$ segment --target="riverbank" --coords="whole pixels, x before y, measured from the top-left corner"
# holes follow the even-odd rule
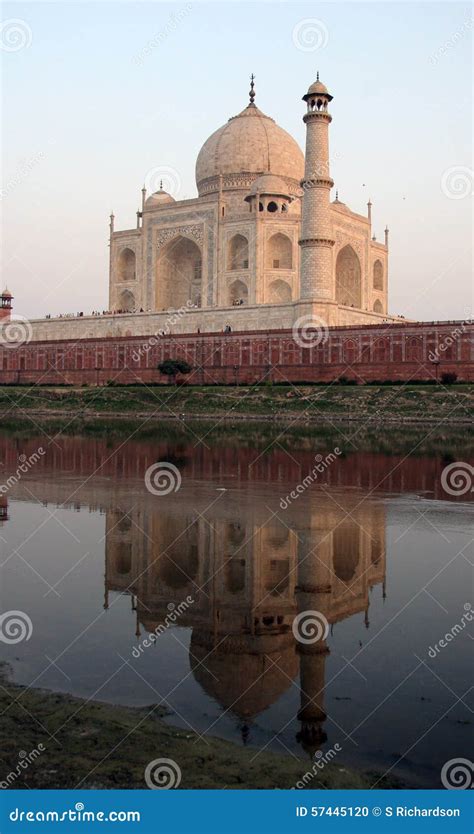
[[[18,415],[37,417],[120,417],[125,419],[190,420],[216,420],[228,422],[250,420],[266,422],[284,421],[298,424],[345,423],[365,423],[369,425],[437,425],[448,420],[451,427],[472,424],[473,386],[468,384],[442,385],[409,384],[397,385],[349,385],[337,383],[330,385],[200,386],[162,386],[44,387],[0,386],[0,421]]]
[[[66,695],[16,686],[2,679],[0,690],[0,710],[2,717],[0,728],[0,786],[15,789],[70,789],[78,786],[87,789],[145,789],[144,773],[147,765],[157,758],[173,759],[181,772],[181,788],[196,789],[281,789],[294,787],[312,767],[310,760],[265,751],[257,755],[257,751],[207,736],[202,738],[190,731],[171,726],[162,720],[168,710],[157,703],[141,709],[115,706],[95,701],[86,701]],[[305,779],[306,788],[314,789],[369,789],[380,777],[382,773],[354,771],[337,762],[337,753],[336,760],[325,765],[322,769],[314,768],[315,775]],[[378,789],[407,787],[390,776],[377,783]]]

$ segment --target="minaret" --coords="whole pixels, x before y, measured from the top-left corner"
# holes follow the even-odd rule
[[[333,282],[332,278],[333,264],[332,248],[334,243],[330,218],[330,191],[333,185],[330,173],[328,131],[332,118],[327,109],[332,97],[325,86],[320,82],[318,73],[316,82],[312,84],[303,99],[307,104],[307,112],[303,118],[306,128],[305,173],[301,185],[303,189],[301,231],[301,264],[300,299],[333,300]]]
[[[6,287],[0,295],[0,321],[5,322],[11,320],[12,305],[13,297],[7,287]]]

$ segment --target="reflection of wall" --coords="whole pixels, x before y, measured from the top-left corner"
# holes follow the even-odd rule
[[[194,601],[179,617],[179,625],[191,627],[190,664],[196,679],[206,692],[245,722],[266,709],[288,689],[300,669],[300,740],[305,749],[316,750],[324,740],[325,709],[324,704],[325,662],[330,649],[324,640],[307,646],[296,641],[291,627],[298,611],[320,611],[331,624],[368,609],[370,587],[385,580],[385,506],[367,503],[351,509],[340,495],[337,504],[321,495],[316,507],[287,526],[275,518],[262,524],[248,507],[237,514],[231,507],[205,518],[194,510],[189,499],[147,510],[135,524],[135,509],[127,517],[120,509],[107,512],[106,577],[109,590],[128,591],[136,597],[137,619],[148,633],[165,621],[171,602],[176,606],[190,595]]]

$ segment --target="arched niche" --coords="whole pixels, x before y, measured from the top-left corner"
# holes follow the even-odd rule
[[[376,299],[373,305],[373,311],[380,314],[383,314],[383,307],[382,302],[378,299]]]
[[[235,306],[248,303],[248,287],[244,282],[240,280],[236,280],[230,285],[229,290],[229,305]]]
[[[120,251],[117,263],[117,270],[118,280],[121,282],[126,282],[135,280],[136,276],[136,256],[134,251],[127,247]]]
[[[164,246],[159,252],[157,260],[156,283],[156,309],[180,308],[189,304],[201,308],[202,300],[202,254],[198,245],[189,238],[179,235]]]
[[[378,259],[374,262],[373,271],[373,289],[383,291],[384,287],[384,270],[382,262]]]
[[[248,269],[249,261],[249,250],[247,238],[241,234],[236,234],[228,241],[227,252],[227,270],[231,271]]]
[[[135,298],[133,293],[129,290],[125,290],[121,292],[119,299],[119,309],[123,312],[134,312],[136,308]]]
[[[287,282],[280,279],[278,279],[270,283],[268,290],[268,303],[289,303],[292,299],[292,292],[291,287]]]
[[[273,235],[267,240],[266,247],[266,255],[265,259],[266,265],[266,269],[274,270],[275,269],[282,269],[291,270],[293,262],[293,247],[292,242],[288,236],[280,232]]]
[[[361,293],[361,267],[359,259],[352,246],[346,245],[339,251],[336,262],[336,300],[339,304],[356,308],[360,308],[362,300]]]

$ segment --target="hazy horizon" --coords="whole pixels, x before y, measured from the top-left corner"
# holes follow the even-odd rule
[[[472,316],[472,126],[472,7],[455,3],[159,3],[109,2],[97,3],[4,3],[2,18],[3,109],[2,166],[2,287],[7,284],[14,297],[14,314],[29,317],[108,308],[108,227],[110,210],[115,210],[115,230],[134,228],[144,181],[156,183],[161,171],[178,200],[197,196],[193,169],[199,149],[210,134],[247,105],[250,72],[256,73],[256,104],[304,146],[303,95],[318,71],[332,94],[330,138],[331,173],[340,199],[363,215],[369,198],[373,201],[373,231],[381,242],[385,225],[390,227],[389,312],[421,320],[464,318]],[[9,38],[5,22],[13,20],[23,40],[22,49]]]

